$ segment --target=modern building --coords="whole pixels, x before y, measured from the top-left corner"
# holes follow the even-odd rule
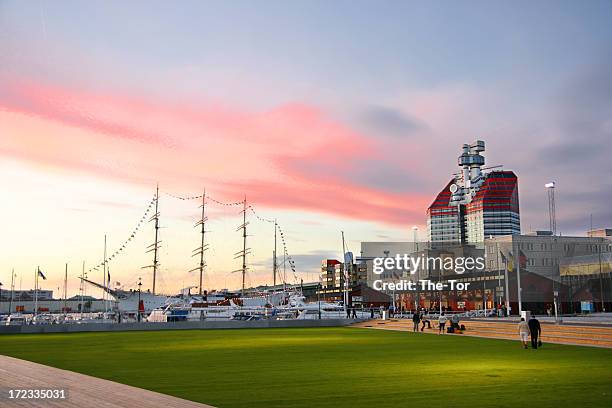
[[[321,298],[328,300],[342,300],[345,288],[344,281],[345,283],[344,263],[334,259],[327,259],[322,261],[321,274],[321,288],[320,292]],[[348,270],[349,276],[349,282],[348,289],[350,291],[357,287],[362,283],[367,283],[367,272],[366,265],[360,262],[356,263],[351,260]]]
[[[549,231],[537,231],[528,234],[496,237],[485,240],[485,249],[487,260],[488,277],[493,279],[486,286],[486,294],[492,299],[504,302],[506,292],[513,311],[518,310],[519,290],[519,279],[522,309],[542,313],[553,306],[554,302],[558,303],[560,312],[569,313],[581,312],[585,302],[592,304],[592,311],[612,311],[612,266],[609,261],[612,254],[612,241],[602,237],[555,236]]]
[[[374,278],[389,282],[403,279],[411,281],[427,280],[448,284],[450,280],[469,285],[469,290],[445,290],[385,291],[399,308],[406,310],[421,308],[455,310],[492,309],[506,304],[515,316],[519,310],[519,287],[522,309],[541,314],[553,309],[556,300],[560,313],[573,313],[607,311],[612,311],[612,240],[600,237],[577,236],[555,236],[549,231],[537,231],[521,235],[508,235],[485,238],[483,245],[433,245],[429,243],[393,242],[363,242],[361,246],[362,256],[356,260],[366,265],[369,286],[373,287]],[[428,267],[413,274],[403,270],[392,270],[376,276],[372,271],[372,260],[376,257],[393,257],[408,254],[413,257],[470,258],[485,257],[485,269],[475,268],[459,275],[452,271],[446,271]]]
[[[518,178],[512,171],[487,169],[483,167],[486,161],[481,154],[485,149],[484,141],[477,141],[469,145],[464,143],[462,153],[457,160],[462,171],[454,175],[427,210],[427,219],[428,241],[434,245],[465,244],[482,243],[487,237],[520,234],[520,218],[518,188]]]

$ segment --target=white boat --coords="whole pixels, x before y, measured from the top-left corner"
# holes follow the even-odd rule
[[[193,301],[180,300],[174,301],[152,311],[147,320],[151,322],[210,321],[244,320],[248,321],[265,319],[284,320],[296,319],[300,320],[311,319],[323,319],[342,318],[346,317],[346,312],[341,304],[326,302],[306,302],[304,297],[301,293],[277,292],[272,292],[245,298],[234,298],[212,305],[203,306],[197,302]],[[369,318],[369,312],[357,310],[356,314],[358,318]]]
[[[84,316],[76,321],[77,324],[102,323],[117,323],[118,315],[114,312],[98,312],[100,313],[95,313]]]
[[[31,324],[36,325],[48,325],[53,324],[55,323],[55,319],[53,315],[49,314],[40,314],[35,316],[34,316],[31,322]]]
[[[156,294],[147,291],[141,292],[134,290],[125,290],[118,288],[113,289],[109,288],[87,279],[80,277],[83,281],[103,290],[115,299],[116,304],[111,308],[116,309],[120,312],[134,312],[138,311],[138,303],[139,299],[143,303],[144,309],[147,314],[153,310],[164,306],[170,301],[174,299],[179,299],[176,297],[171,297],[166,295]]]
[[[11,314],[6,320],[5,325],[10,326],[27,325],[29,321],[27,317],[21,314]]]

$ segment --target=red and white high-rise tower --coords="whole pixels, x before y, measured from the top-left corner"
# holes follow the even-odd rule
[[[477,141],[471,144],[464,144],[462,153],[457,160],[462,170],[453,177],[428,208],[427,213],[428,240],[434,244],[458,244],[483,242],[486,237],[494,236],[520,234],[520,219],[518,189],[518,179],[514,172],[502,170],[484,169],[485,159],[480,153],[486,149],[483,141]]]

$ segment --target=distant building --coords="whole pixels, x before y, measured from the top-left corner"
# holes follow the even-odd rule
[[[597,229],[588,231],[587,234],[590,237],[604,238],[611,239],[612,241],[612,228],[604,228],[602,229]]]
[[[345,288],[344,263],[333,259],[327,259],[322,261],[321,274],[321,289],[320,294],[323,299],[330,300],[343,300],[343,291]],[[348,269],[349,277],[349,291],[355,288],[361,284],[367,282],[367,272],[366,265],[362,263],[351,263]]]
[[[399,308],[412,310],[418,307],[431,309],[456,310],[491,309],[508,303],[513,314],[518,314],[518,270],[520,275],[522,309],[542,314],[551,309],[556,295],[561,313],[582,313],[586,304],[592,305],[591,311],[612,311],[612,240],[598,237],[553,236],[550,231],[538,231],[521,235],[509,235],[486,238],[483,244],[449,245],[444,246],[427,243],[395,242],[361,242],[362,256],[356,260],[367,266],[368,284],[371,288],[375,279],[391,282],[403,279],[411,281],[427,280],[448,284],[450,280],[469,285],[469,290],[448,290],[384,291],[395,300]],[[462,274],[432,268],[418,269],[414,275],[404,270],[390,270],[378,275],[373,273],[372,260],[377,257],[393,257],[404,254],[416,257],[485,257],[485,268],[468,271]]]
[[[497,170],[483,171],[485,160],[481,154],[485,149],[484,141],[476,141],[470,145],[464,144],[462,153],[457,160],[462,171],[454,175],[427,210],[427,219],[428,241],[435,245],[474,243],[482,243],[487,237],[520,234],[520,218],[518,188],[518,177],[511,171]]]
[[[17,313],[22,313],[29,314],[34,313],[36,306],[39,313],[87,312],[101,312],[107,310],[113,310],[117,308],[117,303],[114,299],[106,301],[86,296],[81,301],[80,297],[74,297],[68,300],[52,299],[38,300],[38,302],[31,300],[19,300],[7,301],[5,298],[0,304],[0,314]]]
[[[493,299],[503,299],[505,288],[505,276],[508,276],[509,299],[515,311],[518,305],[518,293],[517,270],[521,272],[521,294],[523,309],[542,313],[552,306],[556,293],[561,312],[568,313],[581,312],[581,302],[592,302],[593,311],[612,311],[612,241],[602,237],[553,236],[550,231],[539,231],[521,235],[495,237],[485,240],[485,248],[487,259],[487,294]]]
[[[1,290],[1,297],[2,301],[7,301],[11,299],[16,300],[34,300],[37,292],[37,296],[38,300],[53,300],[53,290],[40,290],[36,291],[33,289],[29,290]]]

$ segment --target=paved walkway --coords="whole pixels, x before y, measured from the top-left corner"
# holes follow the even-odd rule
[[[547,343],[552,343],[612,348],[612,327],[591,326],[559,325],[548,323],[542,323],[542,342]],[[485,337],[490,338],[514,340],[518,341],[517,323],[502,321],[465,320],[460,323],[465,325],[466,329],[461,336]],[[412,331],[413,324],[411,319],[392,319],[384,321],[379,319],[355,324],[353,327],[405,331]],[[438,334],[437,323],[432,321],[432,329],[425,329],[424,333]]]
[[[154,408],[210,408],[210,406],[150,391],[114,382],[14,358],[0,355],[0,407],[59,408]],[[68,394],[67,400],[10,400],[8,393],[8,389],[66,389]]]

